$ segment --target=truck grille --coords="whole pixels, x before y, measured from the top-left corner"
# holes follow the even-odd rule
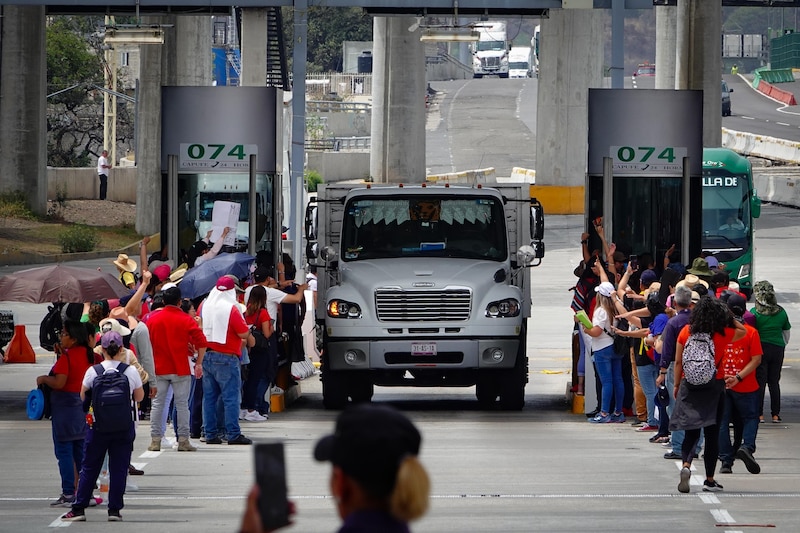
[[[500,61],[499,57],[488,57],[486,58],[482,58],[482,61],[485,67],[493,67],[495,68],[499,67]]]
[[[430,321],[464,321],[469,319],[471,306],[471,291],[466,288],[439,290],[432,289],[406,290],[398,288],[383,288],[376,290],[375,296],[376,300],[377,316],[380,321],[399,321],[403,322]]]

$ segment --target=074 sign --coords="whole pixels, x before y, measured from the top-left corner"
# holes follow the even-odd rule
[[[240,171],[245,172],[249,170],[250,155],[258,155],[257,144],[196,143],[180,143],[179,170],[188,171]]]
[[[610,156],[613,162],[613,175],[665,176],[670,175],[681,175],[683,171],[683,160],[687,155],[688,151],[686,147],[660,146],[614,146],[610,147]]]

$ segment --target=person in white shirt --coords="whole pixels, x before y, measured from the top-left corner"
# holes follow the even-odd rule
[[[107,188],[108,172],[111,166],[107,158],[108,154],[108,150],[103,150],[100,157],[98,158],[97,167],[97,171],[100,183],[99,194],[99,200],[105,200],[107,195]]]

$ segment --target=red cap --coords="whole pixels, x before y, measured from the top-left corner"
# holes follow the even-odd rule
[[[233,279],[227,276],[223,276],[218,279],[216,286],[217,290],[222,291],[230,290],[234,288],[235,284]]]

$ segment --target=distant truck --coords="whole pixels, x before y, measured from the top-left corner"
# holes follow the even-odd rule
[[[532,49],[529,47],[512,47],[509,53],[509,78],[529,78],[533,76],[532,69]]]
[[[528,380],[527,322],[531,309],[530,267],[540,264],[544,253],[543,235],[544,219],[541,203],[530,197],[528,184],[446,185],[367,185],[323,184],[307,207],[305,229],[308,260],[318,268],[317,320],[323,331],[321,359],[323,404],[328,409],[341,409],[349,402],[370,401],[374,385],[436,387],[476,385],[476,395],[481,405],[514,410],[523,408],[525,387]]]
[[[534,34],[531,40],[531,46],[533,50],[532,56],[533,66],[533,73],[534,77],[539,77],[540,54],[540,45],[541,29],[541,25],[536,25],[534,30]]]
[[[479,34],[479,39],[473,46],[473,78],[481,78],[485,75],[496,75],[502,78],[509,78],[509,61],[508,52],[510,48],[510,44],[507,38],[506,22],[484,22],[473,25]]]

